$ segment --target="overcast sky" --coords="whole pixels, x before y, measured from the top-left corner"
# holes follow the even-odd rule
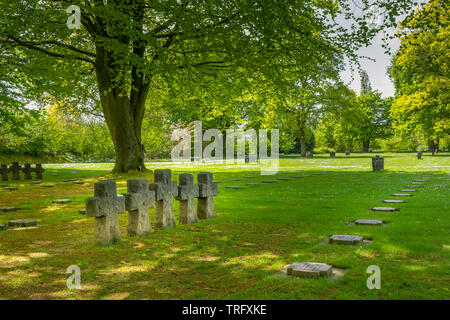
[[[375,62],[367,59],[360,59],[361,64],[363,69],[367,71],[373,90],[377,90],[381,92],[384,97],[394,96],[395,90],[394,86],[387,73],[387,69],[391,62],[392,57],[384,53],[385,49],[382,46],[382,36],[381,34],[376,37],[372,43],[372,45],[366,48],[361,48],[358,52],[359,55],[364,56],[368,56],[376,60]],[[354,79],[349,86],[358,93],[360,92],[360,79],[359,75],[356,71],[353,75]],[[351,82],[352,73],[349,67],[341,74],[342,79],[347,83]],[[389,42],[392,48],[390,49],[394,52],[399,48],[399,39],[394,39]]]

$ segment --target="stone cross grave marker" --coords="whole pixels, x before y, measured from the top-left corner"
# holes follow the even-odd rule
[[[136,236],[145,235],[151,232],[151,228],[148,209],[155,206],[155,192],[150,190],[146,179],[133,179],[127,181],[127,192],[125,195],[125,209],[129,212],[128,219],[127,234],[130,236]]]
[[[32,175],[33,169],[31,168],[31,164],[25,164],[23,168],[22,167],[22,171],[24,174],[24,179],[30,180],[32,179]]]
[[[311,152],[307,152],[306,154],[306,158],[309,159],[313,158],[313,153]]]
[[[7,226],[5,225],[0,224],[0,231],[6,231],[7,230]]]
[[[358,243],[362,243],[363,239],[363,237],[354,235],[334,235],[329,238],[329,243],[343,244],[348,245],[354,245]]]
[[[1,164],[0,168],[1,180],[4,181],[8,181],[9,179],[8,175],[9,173],[9,169],[7,165],[5,164]]]
[[[10,172],[12,172],[12,180],[20,180],[20,172],[22,168],[19,164],[18,162],[13,162],[13,163],[10,167]]]
[[[189,224],[197,222],[198,218],[196,209],[195,204],[195,200],[199,195],[199,186],[196,184],[194,184],[194,178],[192,174],[182,174],[179,178],[178,194],[175,196],[176,200],[180,201],[180,214],[179,219],[180,223],[185,224]]]
[[[384,157],[380,157],[379,155],[376,155],[376,157],[373,157],[372,160],[372,167],[374,172],[376,172],[384,170]]]
[[[336,154],[336,152],[330,152],[330,156],[331,158],[335,158]]]
[[[312,277],[316,278],[323,277],[328,277],[332,275],[332,266],[323,263],[305,262],[300,263],[296,262],[288,266],[287,270],[287,274],[290,275],[300,277]]]
[[[154,171],[154,180],[155,182],[149,185],[149,189],[155,192],[156,207],[155,228],[159,229],[163,229],[169,227],[175,227],[176,223],[173,208],[173,197],[177,195],[178,191],[176,181],[171,181],[171,169],[159,169]]]
[[[43,166],[40,164],[36,164],[36,168],[35,166],[34,171],[36,174],[36,178],[37,180],[41,180],[43,179],[42,174],[45,170],[45,169],[41,167]]]
[[[215,216],[214,211],[214,196],[218,195],[217,183],[213,182],[213,174],[208,172],[202,172],[197,175],[197,178],[199,189],[198,206],[197,211],[199,219],[206,219],[211,218]]]
[[[422,157],[422,152],[418,152],[417,155],[417,159],[421,159]]]
[[[117,196],[116,181],[104,180],[94,184],[94,197],[86,199],[86,216],[93,217],[95,218],[94,236],[96,241],[105,246],[121,239],[121,236],[118,219],[118,214],[125,212],[125,196]]]
[[[345,155],[349,156],[351,152],[348,150],[345,152]]]

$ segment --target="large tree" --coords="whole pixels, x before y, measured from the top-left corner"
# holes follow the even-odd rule
[[[413,16],[403,21],[399,33],[401,40],[401,46],[392,63],[391,72],[396,89],[396,97],[391,112],[394,122],[394,128],[405,135],[415,134],[423,137],[428,140],[430,148],[434,155],[439,143],[439,138],[448,136],[450,132],[450,108],[449,103],[450,95],[449,43],[450,27],[448,23],[450,8],[448,1],[432,0]]]
[[[56,99],[70,99],[70,103],[94,108],[100,106],[110,132],[116,152],[115,171],[126,171],[144,166],[141,147],[141,130],[147,97],[158,93],[160,82],[169,83],[188,81],[198,81],[216,74],[249,74],[260,79],[276,78],[291,67],[301,69],[302,64],[325,52],[338,50],[355,58],[354,53],[359,46],[366,44],[379,30],[367,28],[364,17],[353,15],[351,6],[345,1],[259,0],[171,0],[157,1],[135,0],[0,0],[0,64],[9,66],[15,76],[2,79],[14,92],[22,94],[20,100],[40,102],[49,97]],[[393,25],[395,16],[408,8],[412,0],[403,0],[392,3],[386,0],[375,3],[387,12],[386,26]],[[66,24],[67,17],[66,8],[76,4],[81,10],[81,29],[71,30]],[[336,21],[338,14],[350,21],[350,28],[343,28]],[[361,0],[360,4],[364,9],[374,4],[366,0]]]

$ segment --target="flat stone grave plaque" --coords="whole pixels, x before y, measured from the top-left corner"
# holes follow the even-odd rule
[[[407,197],[411,197],[414,195],[403,193],[395,193],[397,194],[393,194],[392,196]]]
[[[383,221],[374,219],[359,219],[355,221],[356,226],[357,225],[374,225],[379,226],[383,225]]]
[[[301,178],[301,176],[291,176],[291,178]]]
[[[52,188],[55,186],[51,184],[44,184],[40,186],[42,186],[43,187],[48,188]]]
[[[277,178],[277,180],[283,181],[287,181],[291,179],[287,178]]]
[[[363,239],[363,237],[355,235],[334,235],[329,238],[329,243],[343,244],[346,245],[354,245],[358,243],[362,243]]]
[[[245,178],[251,179],[255,177],[252,176],[242,176]]]
[[[226,186],[226,188],[231,189],[237,189],[235,190],[240,189],[242,189],[240,187],[236,186]]]
[[[67,204],[72,203],[72,200],[70,199],[55,199],[57,200],[53,200],[52,203],[57,204]]]
[[[0,184],[0,187],[4,188],[10,186],[7,184]]]
[[[5,190],[12,191],[18,190],[18,188],[16,187],[4,187]]]
[[[0,223],[0,231],[6,231],[7,230],[7,226],[5,225],[1,225]]]
[[[240,181],[240,179],[231,179],[231,181]]]
[[[18,210],[18,208],[14,207],[0,207],[0,212],[14,212]]]
[[[372,208],[372,211],[376,211],[391,212],[399,211],[398,209],[390,207],[376,207]]]
[[[415,192],[418,190],[412,189],[403,189],[399,191],[403,192]]]
[[[254,186],[259,185],[258,183],[246,183],[246,185]]]
[[[418,179],[414,180],[414,182],[426,182],[429,180],[427,179]]]
[[[299,263],[297,262],[288,266],[287,271],[287,275],[299,277],[313,278],[326,277],[330,277],[332,274],[332,266],[323,263],[307,262],[303,262]]]
[[[425,183],[421,182],[416,182],[414,181],[410,183],[413,185],[422,185]]]
[[[423,185],[413,185],[409,186],[405,186],[408,188],[415,188],[415,189],[419,188],[423,188]]]
[[[37,222],[34,220],[24,219],[22,220],[12,220],[8,222],[8,226],[11,227],[28,227],[37,226]]]
[[[75,181],[74,184],[81,185],[85,184],[85,182],[81,181]]]
[[[317,172],[315,173],[310,173],[313,175],[318,175],[322,174]]]
[[[405,203],[405,201],[403,200],[384,200],[381,202],[386,203]]]
[[[39,181],[32,181],[31,184],[40,184],[43,182]]]
[[[306,174],[301,175],[304,177],[308,177],[312,175]]]
[[[71,182],[71,180],[69,179],[65,179],[61,181],[65,183],[67,182]]]
[[[78,211],[80,213],[78,214],[85,215],[86,215],[87,212],[86,209],[82,209]]]
[[[272,180],[264,180],[261,182],[266,183],[276,183],[276,181]]]

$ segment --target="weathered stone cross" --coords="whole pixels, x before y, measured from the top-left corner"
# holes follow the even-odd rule
[[[173,210],[173,197],[177,195],[178,191],[176,181],[171,181],[171,169],[159,169],[154,171],[154,180],[155,182],[149,185],[149,189],[155,192],[156,206],[155,228],[159,229],[163,229],[167,227],[174,227],[176,224],[176,222]]]
[[[36,166],[33,171],[36,173],[36,179],[41,180],[43,179],[42,174],[45,170],[43,169],[41,164],[36,164]]]
[[[147,179],[134,179],[127,181],[127,192],[125,195],[125,205],[126,209],[129,213],[128,220],[127,232],[129,236],[134,236],[145,235],[151,232],[151,228],[148,211],[150,208],[155,206],[155,194],[153,191],[149,191]]]
[[[117,196],[116,185],[116,181],[105,180],[95,183],[94,188],[94,197],[86,199],[86,215],[95,218],[94,236],[96,241],[104,245],[107,245],[121,239],[121,235],[119,227],[118,217],[118,213],[125,212],[125,196]]]
[[[0,168],[1,180],[3,181],[7,181],[9,180],[8,176],[9,172],[8,166],[4,164],[1,164]]]
[[[30,164],[25,164],[23,168],[22,169],[23,173],[24,171],[24,179],[32,179],[32,175],[31,174],[34,170],[32,169]]]
[[[12,172],[12,180],[20,180],[20,172],[22,168],[19,164],[18,162],[13,162],[13,163],[10,167],[10,172]]]
[[[206,172],[200,172],[197,177],[199,189],[198,206],[197,214],[199,219],[206,219],[214,217],[214,196],[218,194],[217,183],[213,181],[213,174]]]
[[[194,184],[193,174],[180,174],[179,179],[178,193],[175,198],[180,201],[180,215],[179,219],[181,224],[189,224],[197,222],[198,218],[195,206],[195,198],[199,196],[199,189],[198,185]]]

